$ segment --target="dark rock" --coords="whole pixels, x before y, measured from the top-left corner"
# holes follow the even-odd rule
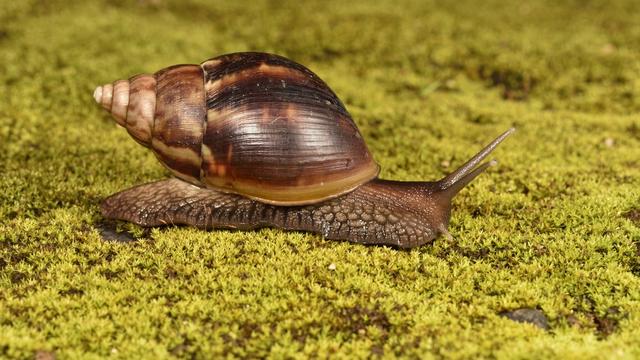
[[[627,314],[621,312],[621,310],[617,307],[611,307],[607,309],[605,314],[601,316],[594,316],[594,321],[596,325],[596,331],[599,339],[606,339],[610,335],[614,333],[618,328],[620,319],[627,317]]]
[[[55,353],[43,350],[38,350],[35,354],[34,358],[37,360],[55,360],[56,358]]]
[[[129,242],[136,241],[136,239],[133,235],[128,232],[118,232],[114,223],[105,222],[103,223],[99,223],[95,226],[98,231],[103,239],[107,241],[125,242]]]
[[[623,216],[628,219],[632,221],[635,224],[639,226],[640,226],[640,209],[632,209],[624,214]]]
[[[506,317],[514,321],[519,322],[529,323],[542,329],[546,331],[550,329],[547,319],[545,315],[541,310],[535,309],[524,308],[510,311],[507,311],[500,313],[500,316]]]

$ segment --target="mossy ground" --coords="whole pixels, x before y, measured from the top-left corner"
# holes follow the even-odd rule
[[[640,358],[640,26],[638,1],[484,1],[391,1],[309,2],[285,1],[217,2],[193,1],[3,1],[0,9],[0,357],[121,358],[214,357],[218,355],[262,357],[360,357]],[[145,232],[124,224],[142,239],[131,242],[106,241],[101,235],[100,200],[119,190],[168,175],[148,151],[139,146],[94,103],[91,94],[95,85],[177,63],[194,63],[223,53],[248,50],[283,54],[314,69],[339,94],[354,117],[388,179],[439,179],[511,125],[519,129],[494,155],[500,162],[455,198],[451,227],[455,242],[438,239],[434,244],[407,251],[328,241],[314,235],[266,229],[254,232],[210,231],[172,227]],[[549,332],[499,315],[503,312],[523,308],[543,310],[550,322]]]

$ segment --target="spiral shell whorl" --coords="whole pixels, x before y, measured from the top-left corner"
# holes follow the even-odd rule
[[[281,205],[299,205],[315,203],[347,193],[376,177],[379,170],[353,120],[335,93],[316,75],[304,66],[277,55],[251,52],[222,55],[199,64],[179,64],[162,69],[151,75],[141,75],[98,87],[93,96],[137,142],[151,149],[159,161],[178,178],[195,185],[237,193],[263,202]]]
[[[97,87],[93,94],[95,101],[112,114],[117,123],[126,128],[129,134],[137,141],[141,144],[148,147],[150,146],[156,105],[156,81],[153,75],[145,74],[132,77],[128,80],[118,80],[111,84],[107,84]]]

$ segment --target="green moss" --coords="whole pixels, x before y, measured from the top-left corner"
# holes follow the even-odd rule
[[[396,1],[357,1],[345,8],[338,2],[264,2],[213,4],[203,1],[6,2],[0,4],[0,238],[0,357],[23,358],[54,354],[61,358],[144,358],[237,356],[266,357],[372,357],[414,356],[441,358],[495,357],[500,358],[640,358],[640,152],[640,24],[634,16],[640,11],[638,1],[540,1],[524,4],[505,1],[474,2]],[[167,175],[151,154],[136,144],[92,102],[93,86],[176,63],[192,63],[227,52],[244,50],[277,51],[311,67],[334,88],[353,114],[387,179],[436,179],[460,164],[500,132],[515,124],[519,131],[495,153],[500,162],[456,198],[450,230],[456,241],[444,240],[410,251],[326,241],[317,236],[266,229],[257,232],[203,231],[188,228],[142,229],[119,223],[118,229],[132,231],[138,241],[121,242],[104,240],[110,230],[98,213],[101,199],[118,190]],[[499,315],[520,308],[541,309],[548,317],[550,332]]]

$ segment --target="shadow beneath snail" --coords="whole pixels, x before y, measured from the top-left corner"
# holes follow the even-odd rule
[[[105,219],[104,220],[94,223],[94,227],[98,232],[104,241],[120,243],[132,243],[150,240],[149,234],[154,230],[167,230],[171,228],[193,228],[193,226],[185,224],[167,224],[148,227],[141,227],[143,230],[142,236],[138,235],[131,231],[120,227],[129,224],[125,221]],[[199,228],[199,230],[209,233],[213,233],[221,231],[234,232],[239,232],[254,231],[256,235],[260,230],[267,229],[278,229],[278,227],[267,225],[262,225],[247,229],[240,229],[233,227]],[[325,238],[321,234],[310,231],[291,231],[294,233],[309,234],[319,239],[311,244],[313,248],[321,248],[331,246],[337,242],[332,239]],[[403,247],[399,245],[374,243],[370,244],[362,244],[368,247],[381,247],[393,249],[397,251],[410,252],[412,248]],[[442,241],[452,241],[447,238],[443,238]],[[351,242],[348,240],[339,240],[346,242]]]
[[[118,226],[119,222],[114,220],[104,219],[104,220],[94,223],[94,227],[105,241],[110,242],[127,243],[141,241],[150,239],[148,236],[152,229],[150,228],[143,228],[142,234],[141,236]]]

